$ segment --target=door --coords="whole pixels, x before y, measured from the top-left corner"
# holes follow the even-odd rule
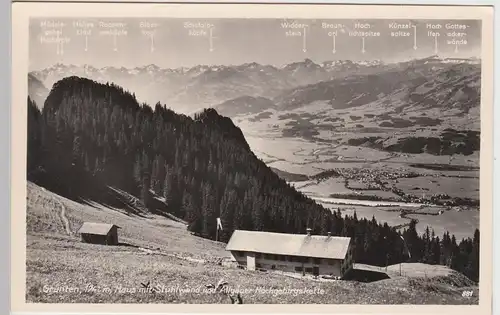
[[[255,270],[256,266],[255,259],[255,253],[249,252],[247,255],[247,270]]]
[[[313,275],[315,276],[319,276],[319,267],[315,266],[314,268],[313,266]]]

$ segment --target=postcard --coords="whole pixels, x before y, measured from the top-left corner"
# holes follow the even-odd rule
[[[12,311],[91,312],[134,312],[399,313],[454,314],[491,311],[492,269],[492,198],[493,8],[486,7],[379,5],[179,3],[13,3],[12,204]]]

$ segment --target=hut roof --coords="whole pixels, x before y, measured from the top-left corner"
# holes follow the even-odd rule
[[[226,246],[226,250],[233,251],[245,251],[284,255],[334,259],[345,259],[351,238],[347,237],[326,236],[316,235],[290,234],[267,232],[253,231],[235,230]]]
[[[118,228],[121,228],[113,224],[98,223],[88,222],[84,222],[82,226],[80,228],[77,233],[84,234],[106,235],[107,235],[111,229],[115,226]]]

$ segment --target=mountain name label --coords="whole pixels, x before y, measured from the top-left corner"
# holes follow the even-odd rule
[[[43,28],[62,28],[66,26],[67,25],[63,22],[59,21],[49,21],[45,20],[40,22],[40,26]]]
[[[284,22],[280,24],[283,29],[287,29],[285,32],[285,36],[288,37],[298,37],[305,36],[304,31],[305,33],[305,28],[309,27],[309,25],[308,24],[292,22],[293,23]]]
[[[389,23],[388,27],[391,29],[406,29],[408,30],[412,28],[412,24],[410,23],[401,23],[391,22],[393,23]]]
[[[349,34],[349,36],[354,37],[379,37],[381,36],[380,32],[374,31],[350,31]]]
[[[92,22],[82,21],[74,21],[72,24],[73,28],[77,31],[75,31],[77,36],[91,36],[92,34],[92,30],[95,26],[96,25]]]
[[[99,33],[100,35],[109,36],[124,36],[128,35],[128,34],[127,30],[123,29],[109,29],[105,30],[101,30]]]
[[[71,39],[63,36],[63,28],[67,25],[63,22],[55,21],[41,21],[40,25],[42,29],[42,32],[39,38],[40,39],[40,43],[44,44],[63,43],[69,43]]]
[[[322,24],[321,24],[323,29],[343,29],[344,27],[344,25],[343,24],[335,23],[329,24],[331,23],[322,22]]]
[[[294,22],[290,23],[286,22],[282,22],[284,23],[281,23],[281,27],[285,29],[302,29],[309,26],[307,25],[309,24],[298,23]]]
[[[147,22],[144,21],[139,23],[139,28],[141,29],[141,33],[146,36],[150,37],[155,35],[157,28],[161,25],[157,23]]]
[[[128,25],[126,23],[118,22],[101,22],[103,21],[99,22],[99,27],[102,28],[113,29],[120,28],[124,28]]]
[[[397,31],[390,32],[391,37],[407,37],[411,36],[411,33],[409,32],[399,30]]]
[[[463,39],[459,40],[455,39],[450,39],[452,40],[447,40],[447,44],[452,45],[467,45],[467,40]]]
[[[143,29],[154,29],[160,26],[160,24],[159,23],[149,22],[140,22],[139,25],[140,28]]]
[[[194,36],[198,37],[203,36],[208,36],[209,34],[208,30],[212,29],[215,25],[210,23],[200,22],[185,22],[183,25],[185,29],[188,29],[188,36]]]
[[[127,25],[126,23],[118,22],[101,22],[103,21],[99,22],[99,28],[101,28],[100,32],[99,30],[99,35],[108,36],[124,36],[128,35],[128,33],[127,28],[126,30]]]

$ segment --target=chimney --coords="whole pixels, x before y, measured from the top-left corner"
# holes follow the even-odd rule
[[[331,232],[329,230],[327,234],[329,238],[330,236],[331,238]]]
[[[311,236],[311,231],[312,229],[311,228],[307,228],[306,231],[307,231],[307,235],[310,236]]]

